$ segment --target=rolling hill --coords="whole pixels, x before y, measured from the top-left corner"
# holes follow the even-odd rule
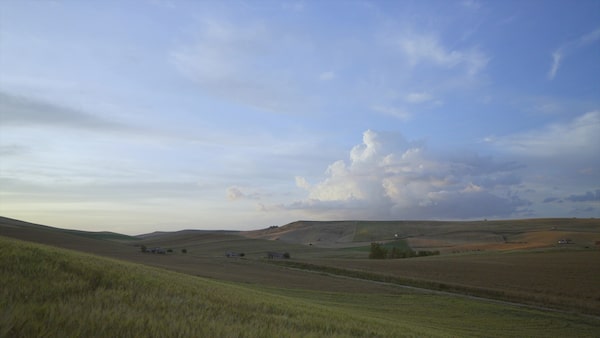
[[[399,289],[374,292],[320,291],[233,283],[197,277],[48,246],[25,242],[0,236],[0,308],[5,310],[0,317],[0,337],[86,337],[90,336],[113,337],[349,337],[399,337],[408,336],[431,337],[496,337],[515,336],[538,337],[595,337],[600,320],[571,314],[551,312],[442,294],[423,293]],[[338,278],[339,285],[349,281]],[[322,279],[320,275],[313,274],[313,278]]]
[[[165,232],[129,237],[101,232],[93,233],[60,229],[0,217],[0,236],[15,238],[132,262],[211,279],[255,285],[307,290],[350,292],[388,292],[396,285],[409,285],[520,302],[600,315],[600,290],[596,287],[600,281],[600,245],[600,221],[595,219],[547,219],[459,222],[419,221],[349,221],[327,222],[299,221],[282,226],[246,232],[193,230]],[[369,246],[372,241],[386,242],[390,245],[407,245],[416,250],[437,249],[443,252],[440,256],[405,259],[368,260]],[[295,265],[265,259],[268,251],[289,252]],[[170,248],[166,255],[144,254],[140,246]],[[243,258],[226,258],[225,252],[245,253]],[[571,244],[557,244],[561,238],[571,238]],[[388,280],[392,285],[380,283]]]
[[[474,250],[510,250],[554,247],[560,239],[571,239],[574,245],[593,247],[600,238],[600,219],[573,219],[558,218],[556,219],[537,219],[478,221],[335,221],[331,222],[299,221],[282,226],[240,233],[247,237],[282,241],[292,243],[310,245],[326,248],[338,248],[368,245],[372,242],[383,242],[401,239],[406,241],[410,247],[417,249],[428,249],[452,252]]]

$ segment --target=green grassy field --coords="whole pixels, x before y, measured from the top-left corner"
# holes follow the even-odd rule
[[[518,336],[537,337],[594,336],[600,326],[600,319],[541,311],[449,296],[415,293],[398,289],[394,292],[366,293],[323,292],[281,287],[268,287],[257,284],[247,285],[206,279],[164,270],[0,237],[0,269],[3,277],[0,281],[0,336],[5,337],[140,336],[155,337],[176,336],[197,337],[201,336],[238,337],[321,337],[375,336],[388,337],[413,336],[487,336],[491,337]]]

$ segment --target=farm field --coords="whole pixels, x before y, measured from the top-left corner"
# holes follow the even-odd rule
[[[72,232],[0,217],[0,236],[45,244],[111,258],[110,262],[152,269],[176,276],[244,289],[246,293],[268,294],[307,304],[322,306],[343,316],[366,318],[372,323],[403,320],[372,336],[394,336],[403,329],[401,336],[564,336],[565,331],[547,331],[557,322],[576,328],[577,336],[591,336],[589,328],[600,328],[599,260],[600,252],[594,242],[600,232],[598,220],[544,220],[479,222],[488,227],[483,230],[468,222],[419,222],[421,233],[412,235],[415,225],[409,222],[296,222],[289,225],[250,232],[189,230],[134,236],[105,233]],[[426,237],[431,241],[449,243],[460,238],[460,244],[448,247],[441,255],[417,258],[376,260],[366,259],[371,238],[390,246],[400,243],[408,248],[412,240]],[[479,247],[495,232],[506,238],[500,249],[470,250],[463,242]],[[529,307],[515,306],[467,298],[464,294],[557,309],[561,311],[542,311]],[[291,260],[269,260],[264,257],[267,251],[291,252]],[[164,255],[141,253],[141,246],[169,248],[173,251]],[[531,325],[516,329],[509,324],[518,317],[532,318]],[[557,245],[553,238],[571,233],[572,245]],[[399,284],[452,292],[448,294],[402,288]],[[333,336],[368,335],[365,331],[340,331]],[[226,258],[227,251],[245,254],[243,258]],[[461,327],[472,313],[474,326]],[[518,239],[522,247],[508,250],[504,245],[512,245]],[[320,336],[324,334],[307,331],[304,335]],[[487,321],[493,323],[486,329],[482,323]],[[428,314],[434,321],[423,321]],[[399,231],[402,239],[395,238]]]
[[[399,289],[386,293],[330,292],[216,281],[72,251],[0,237],[0,268],[4,277],[0,282],[0,305],[4,311],[0,320],[0,336],[22,337],[33,336],[61,337],[66,336],[212,336],[263,337],[330,336],[334,337],[363,336],[397,337],[406,336],[441,337],[448,336],[486,336],[490,337],[519,336],[537,337],[594,336],[600,323],[600,319],[542,311],[451,296],[417,293]]]
[[[433,285],[437,289],[452,290],[481,296],[578,311],[600,315],[600,250],[564,251],[535,252],[491,253],[424,257],[408,259],[384,260],[358,260],[338,259],[300,260],[309,264],[365,272],[378,275],[394,277],[398,280],[421,281],[423,285]]]

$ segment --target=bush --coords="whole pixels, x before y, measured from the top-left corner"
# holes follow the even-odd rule
[[[421,257],[434,255],[438,255],[441,253],[437,250],[435,251],[419,251],[417,254],[417,256]]]
[[[291,257],[289,253],[287,252],[286,251],[283,255],[284,258],[286,259],[290,259]]]
[[[147,247],[145,245],[141,245],[141,252],[145,253],[147,251]]]
[[[187,248],[186,250],[185,248],[180,251],[184,254],[188,253],[187,252]]]

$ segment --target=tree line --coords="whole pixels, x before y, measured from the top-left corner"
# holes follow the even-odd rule
[[[395,259],[417,257],[421,257],[434,255],[438,255],[441,253],[437,250],[433,251],[425,250],[415,251],[411,249],[405,249],[397,247],[393,247],[390,249],[386,248],[383,244],[373,242],[371,245],[369,256],[370,259]]]

